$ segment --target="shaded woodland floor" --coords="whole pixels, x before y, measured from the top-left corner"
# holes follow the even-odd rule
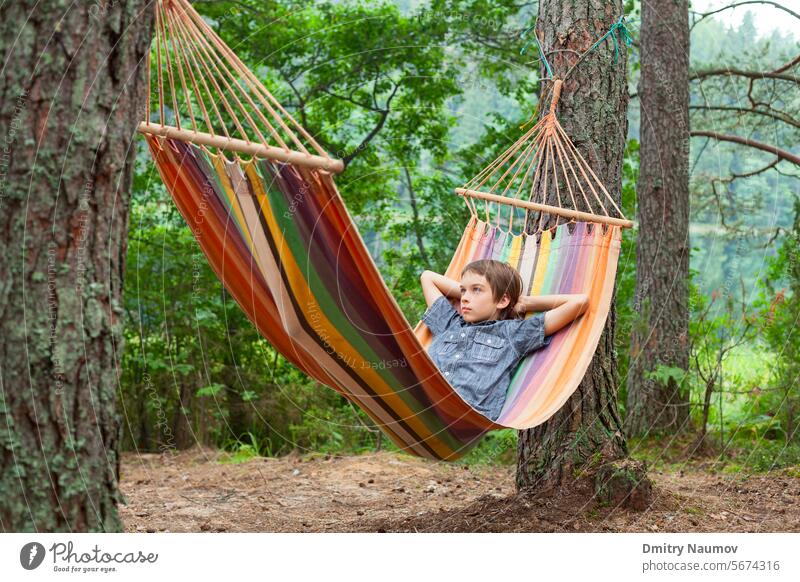
[[[431,462],[399,453],[383,452],[354,456],[320,455],[255,458],[236,464],[220,462],[231,456],[221,451],[197,448],[171,455],[123,453],[120,486],[127,502],[120,509],[126,532],[607,532],[800,532],[800,479],[796,468],[754,475],[709,473],[707,463],[685,464],[683,469],[673,472],[648,471],[654,483],[654,503],[644,512],[598,505],[586,490],[574,487],[566,492],[550,492],[531,499],[515,495],[514,467],[478,465],[470,466]]]

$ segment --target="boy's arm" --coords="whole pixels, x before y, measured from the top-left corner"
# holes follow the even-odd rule
[[[589,301],[588,295],[584,294],[551,294],[553,295],[525,296],[519,298],[517,310],[523,313],[529,311],[546,311],[544,318],[544,335],[550,335],[572,322],[585,312],[588,307]]]
[[[443,295],[449,298],[461,298],[460,282],[454,280],[429,270],[424,270],[420,277],[423,292],[427,305],[430,307],[436,299]]]

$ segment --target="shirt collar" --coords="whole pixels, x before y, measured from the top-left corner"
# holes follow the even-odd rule
[[[478,322],[466,322],[466,321],[461,314],[458,314],[459,322],[461,327],[474,327],[491,325],[495,324],[498,320],[485,320]]]

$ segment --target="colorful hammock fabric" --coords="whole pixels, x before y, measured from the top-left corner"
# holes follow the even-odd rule
[[[527,294],[589,292],[590,308],[581,318],[555,335],[550,345],[527,358],[514,376],[502,414],[495,424],[461,400],[424,351],[432,338],[424,323],[412,329],[386,286],[328,173],[258,159],[242,165],[187,142],[147,136],[150,150],[165,184],[219,279],[263,335],[287,359],[310,376],[341,393],[360,406],[399,447],[418,455],[438,459],[457,459],[488,430],[503,427],[524,428],[538,425],[556,411],[579,383],[595,349],[610,303],[620,244],[620,229],[577,223],[571,234],[566,223],[540,236],[512,235],[473,216],[466,228],[446,274],[456,276],[468,261],[489,257],[508,262],[520,270]]]
[[[520,270],[526,295],[587,293],[590,308],[573,323],[557,332],[548,346],[525,357],[514,374],[501,415],[494,423],[463,401],[425,352],[433,337],[421,321],[412,328],[381,277],[329,173],[342,169],[289,115],[184,0],[157,0],[157,45],[160,124],[147,118],[140,126],[163,181],[220,281],[261,333],[288,361],[317,381],[332,388],[363,409],[395,444],[413,455],[451,461],[465,454],[489,429],[508,428],[526,429],[544,422],[558,410],[577,388],[595,352],[611,302],[624,220],[544,204],[510,197],[510,187],[548,194],[548,173],[557,190],[568,185],[571,198],[578,193],[607,193],[551,115],[547,116],[459,192],[468,202],[470,218],[445,275],[458,279],[465,264],[484,257],[504,261]],[[191,111],[210,91],[198,63],[200,52],[191,53],[192,43],[219,51],[218,62],[226,62],[253,91],[249,111],[239,111],[239,117],[258,122],[257,101],[273,116],[254,140],[237,121],[242,140],[229,133],[224,122],[213,129],[211,107],[202,106],[208,132],[201,131]],[[193,129],[182,127],[175,83],[170,83],[175,124],[166,123],[165,104],[170,102],[161,74],[162,56],[169,67],[181,62],[186,69],[168,77],[180,79],[186,94],[188,84],[206,83],[206,91],[196,90],[186,101]],[[532,234],[513,234],[514,213],[522,209],[568,216],[572,221]],[[500,209],[509,208],[509,228],[499,227]],[[480,219],[473,201],[484,199],[487,219]],[[236,108],[223,98],[226,111],[235,118]],[[269,145],[263,135],[273,135],[278,145]],[[491,224],[490,202],[497,220]],[[561,86],[557,83],[552,110]],[[229,160],[222,151],[236,152]]]

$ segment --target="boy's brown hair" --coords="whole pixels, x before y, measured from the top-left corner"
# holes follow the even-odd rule
[[[518,317],[514,310],[522,291],[522,278],[518,271],[506,263],[491,259],[480,259],[467,264],[462,271],[461,278],[469,271],[485,277],[492,290],[494,302],[499,302],[506,293],[511,301],[501,312],[500,319],[514,319]]]

